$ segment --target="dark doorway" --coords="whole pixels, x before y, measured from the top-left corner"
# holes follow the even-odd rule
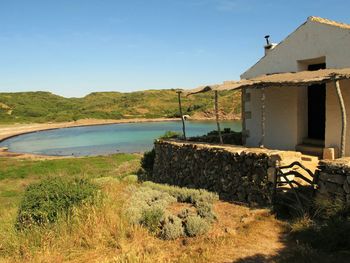
[[[326,84],[315,84],[317,85],[312,85],[308,87],[308,137],[313,139],[324,140],[325,138],[325,114],[326,92]],[[326,68],[326,63],[320,64],[308,65],[308,70],[313,71]]]

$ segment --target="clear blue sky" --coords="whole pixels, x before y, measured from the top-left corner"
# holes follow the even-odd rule
[[[85,95],[94,91],[129,91],[149,89],[178,88],[192,88],[204,84],[216,83],[232,79],[238,79],[240,74],[263,55],[264,35],[270,34],[274,42],[279,42],[312,15],[350,23],[350,0],[344,0],[217,0],[29,0],[0,0],[0,91],[5,92],[45,90],[68,97]]]

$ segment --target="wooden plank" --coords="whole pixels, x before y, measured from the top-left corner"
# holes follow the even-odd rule
[[[340,157],[345,157],[345,151],[346,137],[347,123],[346,114],[346,110],[342,94],[340,86],[339,80],[335,80],[335,85],[338,98],[341,111],[342,119],[341,141],[340,150]]]
[[[186,136],[185,120],[184,119],[182,110],[181,97],[181,91],[177,91],[178,95],[178,98],[179,110],[182,122],[183,136],[185,141],[187,139]]]
[[[265,87],[261,88],[261,140],[259,144],[261,148],[264,148],[265,135],[265,131],[266,113],[265,111],[266,107],[265,103],[266,101]]]
[[[242,130],[242,145],[245,145],[246,143],[247,134],[246,129],[246,116],[245,111],[246,93],[246,89],[241,89],[241,112]]]
[[[217,127],[220,143],[223,144],[223,140],[220,127],[219,118],[218,100],[218,91],[214,91],[215,101],[215,109],[216,119]]]

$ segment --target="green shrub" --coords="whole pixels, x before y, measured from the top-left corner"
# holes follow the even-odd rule
[[[38,183],[31,184],[26,190],[20,205],[16,223],[16,229],[22,229],[27,228],[33,225],[44,225],[55,222],[61,214],[68,216],[74,206],[80,204],[85,201],[93,201],[98,189],[97,186],[86,179],[80,178],[71,178],[55,177],[46,179]]]
[[[181,219],[183,220],[187,218],[187,217],[191,215],[191,211],[189,209],[185,208],[186,209],[183,209],[179,212],[177,216]]]
[[[129,191],[133,193],[126,206],[125,212],[129,221],[134,224],[141,224],[154,233],[159,233],[159,237],[166,240],[175,239],[186,234],[189,236],[196,236],[206,233],[210,227],[210,225],[216,218],[213,210],[212,203],[219,198],[216,194],[201,190],[182,188],[165,185],[157,184],[150,182],[144,182],[140,188],[133,186]],[[184,202],[192,204],[196,208],[196,212],[185,208],[177,215],[171,215],[167,209],[170,204],[176,202]]]
[[[132,175],[127,175],[122,178],[122,182],[123,181],[130,183],[137,183],[138,181],[138,176],[136,175],[130,174]]]
[[[171,131],[166,131],[165,134],[158,138],[161,139],[168,139],[177,138],[181,136],[181,134],[177,132]]]
[[[295,240],[298,240],[299,244],[319,251],[323,251],[328,253],[335,252],[350,251],[350,213],[349,206],[345,204],[344,200],[328,196],[317,196],[314,201],[313,205],[310,210],[313,212],[311,217],[302,218],[296,221],[291,225],[292,229],[291,233]]]
[[[154,210],[158,209],[164,211],[167,206],[171,203],[176,202],[175,198],[166,193],[151,189],[152,188],[142,187],[139,188],[135,187],[130,187],[129,192],[133,193],[131,197],[127,203],[126,202],[125,214],[129,220],[133,224],[142,224],[145,215],[147,210]]]
[[[159,228],[160,222],[164,215],[164,210],[158,207],[151,207],[148,209],[146,209],[142,211],[141,221],[140,219],[140,221],[141,225],[145,226],[150,232],[155,233],[156,233]]]
[[[319,222],[293,232],[292,235],[296,240],[299,240],[300,244],[306,244],[315,249],[331,252],[342,251],[350,251],[350,237],[349,239],[350,231],[350,219],[348,220],[332,220],[325,222],[321,223]]]
[[[196,203],[197,214],[201,217],[210,222],[213,222],[215,219],[216,221],[216,216],[213,211],[212,203],[206,202],[200,202]]]
[[[202,235],[208,232],[210,225],[205,219],[199,216],[189,216],[186,221],[185,227],[186,231],[186,234],[191,237]]]
[[[314,218],[325,220],[345,218],[350,215],[350,206],[345,203],[344,201],[339,198],[333,198],[329,196],[317,196],[314,201],[312,209],[314,210]]]
[[[143,185],[152,189],[165,192],[171,195],[176,198],[178,202],[182,202],[194,204],[202,202],[214,203],[213,202],[218,200],[218,196],[217,194],[200,189],[201,190],[194,189],[184,188],[186,187],[181,188],[176,186],[171,186],[164,184],[158,184],[148,181],[143,183]]]
[[[141,160],[141,166],[148,175],[152,175],[153,171],[153,169],[155,158],[155,150],[154,148],[150,151],[145,152]]]
[[[173,240],[180,237],[184,235],[184,230],[183,225],[181,219],[175,216],[171,215],[168,215],[164,221],[163,220],[162,227],[160,232],[160,236],[162,239],[169,240]]]

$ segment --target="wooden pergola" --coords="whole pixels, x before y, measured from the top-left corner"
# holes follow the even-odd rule
[[[260,146],[264,148],[266,114],[265,109],[265,88],[278,87],[289,88],[334,82],[341,112],[342,120],[341,140],[340,151],[340,156],[344,158],[345,154],[346,132],[347,128],[346,109],[340,86],[340,80],[350,79],[350,68],[345,68],[341,69],[324,69],[316,71],[305,71],[285,73],[279,73],[263,75],[250,79],[243,79],[239,81],[226,81],[221,84],[203,86],[190,90],[181,90],[177,91],[179,100],[179,107],[181,116],[182,116],[181,101],[181,94],[187,96],[204,92],[215,91],[215,103],[216,119],[221,143],[222,139],[220,130],[218,110],[218,92],[228,90],[242,90],[242,105],[243,107],[245,98],[244,94],[246,89],[250,88],[257,89],[261,89],[261,135]],[[244,110],[242,110],[242,122],[243,135],[245,132],[245,121]],[[185,124],[183,119],[183,130],[185,139]]]

